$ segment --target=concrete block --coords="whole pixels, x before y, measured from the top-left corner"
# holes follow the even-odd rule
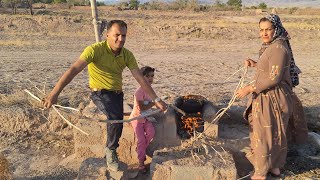
[[[209,101],[205,101],[204,104],[202,114],[203,112],[203,117],[204,121],[211,122],[214,118],[217,112],[218,112],[218,108],[213,105],[214,104]]]
[[[209,137],[213,138],[217,138],[218,136],[218,124],[213,124],[206,122],[204,124],[204,134]]]
[[[188,151],[180,147],[175,147],[173,148],[167,148],[160,150],[155,151],[150,167],[151,174],[151,178],[155,180],[199,180],[231,180],[237,178],[237,171],[231,154],[223,151],[219,152],[223,157],[223,160],[214,150],[209,150],[208,154],[201,152],[197,153],[197,156],[202,160],[195,160]],[[217,147],[216,150],[220,150]]]
[[[161,148],[167,147],[176,146],[181,144],[181,140],[179,136],[177,134],[177,128],[175,120],[175,117],[173,109],[169,108],[167,112],[164,114],[165,113],[160,113],[154,116],[157,121],[157,122],[153,124],[155,128],[155,136],[149,146],[147,151],[152,157],[153,152],[158,149],[163,149]]]

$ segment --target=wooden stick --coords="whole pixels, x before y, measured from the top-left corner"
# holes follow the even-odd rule
[[[156,114],[162,111],[160,110],[162,109],[157,109],[157,110],[147,113],[143,115],[138,116],[127,120],[99,120],[99,122],[109,123],[113,124],[114,123],[126,123],[136,120],[148,117],[149,116]],[[153,122],[152,120],[151,122]]]
[[[87,135],[90,135],[76,126],[74,125],[69,121],[60,113],[56,107],[56,105],[52,105],[53,108],[63,120],[67,122],[67,124],[68,124],[73,127],[80,131],[81,132]],[[41,102],[40,98],[39,98],[31,93],[29,90],[25,89],[24,91],[26,92],[35,99],[40,102]]]
[[[41,99],[34,95],[28,90],[26,89],[23,90],[26,92],[32,97],[38,101],[41,102]]]
[[[79,110],[71,107],[67,107],[55,104],[52,105],[58,108],[60,108],[72,110],[79,112]],[[26,92],[31,96],[40,102],[41,102],[40,98],[39,98],[31,93],[29,90],[25,89],[24,91]]]
[[[74,125],[63,116],[58,110],[55,106],[52,106],[53,108],[63,120],[67,122],[67,124],[73,127],[83,133],[87,135],[90,135],[76,126]]]
[[[27,81],[29,81],[38,91],[44,95],[45,95],[45,92],[41,91],[32,81],[28,79]]]
[[[71,107],[67,107],[55,104],[56,105],[52,105],[59,108],[61,108],[71,110],[79,112],[79,110]]]
[[[226,165],[226,162],[224,158],[222,156],[216,149],[211,146],[211,147],[220,157],[224,162]]]
[[[174,110],[180,113],[184,116],[187,114],[184,112],[184,111],[173,105],[169,105],[169,107],[173,108]]]

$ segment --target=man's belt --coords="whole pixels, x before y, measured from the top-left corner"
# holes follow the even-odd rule
[[[100,91],[103,92],[111,92],[119,94],[123,93],[123,91],[121,90],[109,90],[105,89],[91,88],[91,91],[94,92]]]

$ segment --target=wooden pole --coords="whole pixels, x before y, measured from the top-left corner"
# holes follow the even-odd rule
[[[97,7],[96,0],[90,0],[91,7],[93,20],[94,29],[96,42],[100,42],[101,40],[99,29],[98,18],[98,12]]]

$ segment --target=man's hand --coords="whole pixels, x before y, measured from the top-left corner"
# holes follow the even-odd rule
[[[56,95],[52,95],[52,94],[51,92],[48,96],[41,100],[43,101],[41,102],[45,109],[46,108],[50,108],[52,105],[57,103],[58,96]]]
[[[71,67],[67,70],[59,80],[57,84],[56,84],[54,88],[48,96],[42,100],[42,103],[45,108],[50,108],[52,105],[57,103],[58,96],[64,87],[71,82],[73,78],[87,66],[87,62],[83,60],[79,59],[74,63],[73,63]]]
[[[155,102],[155,105],[163,111],[167,110],[168,106],[164,101],[160,100],[159,102]]]
[[[256,67],[256,63],[258,63],[253,60],[248,58],[248,59],[244,61],[245,66],[248,67]]]
[[[253,87],[250,85],[248,86],[247,86],[238,90],[236,93],[236,97],[240,99],[246,96],[254,91]]]

